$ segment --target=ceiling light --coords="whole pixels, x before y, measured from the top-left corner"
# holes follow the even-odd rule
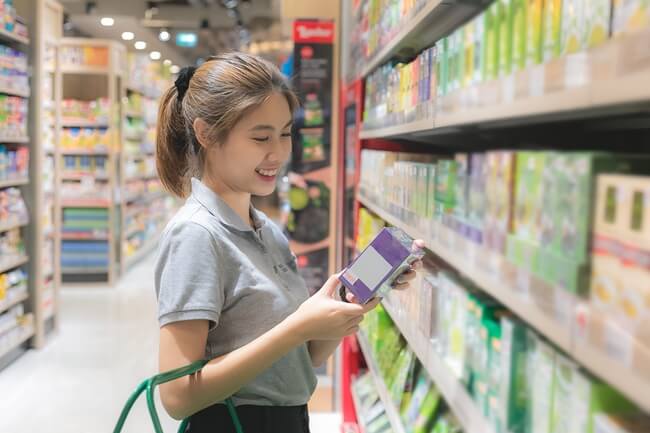
[[[125,41],[130,41],[134,39],[135,37],[134,33],[129,31],[126,31],[122,33],[121,38]]]
[[[159,36],[159,40],[165,42],[170,40],[171,36],[169,32],[169,31],[163,29],[163,30],[160,31]]]
[[[160,60],[161,56],[161,53],[158,51],[154,51],[150,52],[150,56],[149,54],[151,60]]]
[[[101,25],[103,26],[110,27],[114,25],[114,19],[110,17],[102,17],[100,21]]]
[[[172,61],[169,59],[165,59],[163,63],[166,66],[170,66],[172,65]]]
[[[170,67],[170,71],[172,74],[176,74],[179,73],[180,69],[181,68],[177,65],[173,65]]]
[[[134,45],[135,49],[139,50],[143,50],[146,49],[147,45],[146,42],[142,41],[136,41]]]

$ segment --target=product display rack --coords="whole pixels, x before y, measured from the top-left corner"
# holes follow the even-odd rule
[[[56,262],[57,280],[64,284],[112,283],[119,273],[118,245],[121,238],[121,226],[119,218],[121,210],[121,199],[119,177],[123,123],[120,107],[125,85],[126,61],[126,51],[123,45],[108,40],[73,38],[62,38],[59,44],[56,74],[56,94],[57,144],[55,154],[57,197],[56,204],[57,250],[58,256]],[[68,100],[77,101],[81,104],[99,104],[99,118],[83,118],[83,113],[74,118],[64,116],[62,105]],[[64,145],[65,136],[83,133],[102,137],[96,143],[86,147]],[[93,167],[101,163],[101,171],[86,171],[81,175],[64,167],[64,158],[75,158]]]
[[[369,125],[357,120],[359,148],[398,152],[451,153],[460,151],[444,145],[445,140],[486,132],[500,134],[507,128],[517,128],[520,136],[535,125],[564,121],[584,121],[604,119],[606,124],[613,124],[610,119],[623,120],[619,125],[635,125],[635,118],[646,113],[650,102],[650,52],[647,48],[650,27],[611,37],[599,46],[571,54],[564,54],[535,66],[528,66],[511,74],[453,90],[443,95],[433,96],[433,103],[428,109],[390,118],[373,120]],[[642,344],[621,330],[615,331],[607,315],[592,309],[589,300],[544,282],[530,273],[509,263],[506,258],[473,243],[437,220],[415,221],[397,209],[390,209],[370,192],[357,189],[353,215],[346,217],[357,219],[359,208],[365,208],[389,224],[401,228],[414,238],[423,238],[432,255],[498,301],[530,327],[550,341],[575,363],[606,382],[644,411],[650,413],[650,381],[646,374],[628,366],[623,354]],[[401,313],[389,294],[383,305],[435,383],[466,432],[492,431],[492,427],[480,411],[464,385],[452,375],[436,353],[433,346]],[[424,2],[425,6],[399,28],[396,38],[361,68],[360,80],[353,84],[363,87],[366,77],[389,60],[410,60],[423,49],[433,46],[440,34],[419,44],[408,42],[425,36],[417,27],[436,2]],[[589,338],[593,321],[603,321],[609,347],[596,346]],[[472,148],[475,152],[504,147],[493,143],[482,148],[476,143]],[[461,21],[448,21],[445,32],[465,24]],[[417,48],[403,55],[398,48],[402,43]],[[344,363],[355,363],[355,358],[344,356]],[[361,22],[358,9],[350,18]],[[347,77],[360,76],[348,71]],[[455,8],[454,2],[445,7]]]
[[[0,236],[9,236],[13,233],[18,233],[22,245],[16,253],[0,253],[0,273],[3,277],[10,272],[24,271],[27,279],[18,284],[2,287],[0,302],[0,338],[0,368],[7,365],[24,352],[25,344],[34,338],[34,309],[35,295],[29,288],[34,277],[29,271],[31,257],[27,254],[33,254],[29,240],[34,233],[35,228],[34,216],[29,211],[34,203],[30,194],[33,182],[30,178],[34,172],[32,167],[26,166],[25,172],[20,174],[2,173],[3,177],[0,181],[0,193],[4,194],[14,188],[19,190],[20,198],[25,204],[28,210],[26,215],[13,216],[0,223]],[[20,153],[26,151],[33,154],[31,140],[28,135],[30,118],[34,115],[29,106],[30,91],[26,90],[18,90],[3,85],[0,94],[3,98],[17,98],[27,105],[25,124],[21,125],[25,132],[19,132],[6,128],[0,128],[0,144],[3,148],[3,171],[13,163],[5,158],[5,151]],[[27,55],[26,62],[27,69],[32,66],[29,57],[31,40],[10,30],[4,16],[0,28],[0,44]],[[8,113],[3,106],[3,117],[12,117],[12,113]],[[28,74],[29,70],[20,72]],[[7,16],[12,12],[6,11]],[[14,31],[16,25],[12,24]],[[2,121],[8,123],[6,118]]]

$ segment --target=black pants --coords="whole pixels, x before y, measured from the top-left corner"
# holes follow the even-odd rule
[[[242,425],[244,433],[309,433],[309,418],[307,406],[261,406],[243,405],[236,408],[237,414]],[[215,404],[191,416],[186,433],[235,433],[235,428],[226,406],[222,404]]]

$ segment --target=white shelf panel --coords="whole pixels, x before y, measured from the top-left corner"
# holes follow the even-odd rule
[[[16,228],[26,227],[30,223],[27,221],[14,221],[10,223],[0,223],[0,233],[1,233],[12,230]]]
[[[0,274],[28,263],[30,257],[26,256],[22,256],[15,258],[15,257],[8,260],[6,259],[0,260]]]
[[[19,186],[25,185],[29,184],[29,179],[27,178],[21,178],[23,179],[18,179],[0,180],[0,188],[5,188]]]
[[[25,342],[34,336],[34,327],[32,323],[28,325],[23,327],[22,333],[20,335],[11,345],[4,350],[0,349],[0,358],[1,358],[8,354],[8,353],[22,345]]]
[[[484,417],[476,404],[467,391],[465,387],[454,375],[434,349],[433,344],[413,325],[417,325],[411,320],[398,313],[397,309],[391,305],[390,292],[388,297],[382,302],[385,308],[417,357],[425,368],[438,389],[466,433],[494,433],[492,426]]]
[[[535,278],[509,265],[503,257],[476,246],[435,221],[430,222],[431,229],[428,233],[402,221],[363,195],[359,195],[358,200],[367,208],[390,224],[401,228],[411,236],[425,241],[427,249],[450,265],[480,288],[491,295],[525,322],[595,374],[609,383],[646,411],[650,412],[650,380],[626,366],[622,362],[613,360],[600,349],[580,341],[577,337],[581,332],[577,327],[578,322],[577,313],[581,307],[580,299],[560,288],[545,285]],[[507,270],[507,280],[503,275],[485,268]]]
[[[8,95],[21,97],[25,98],[29,98],[31,93],[29,88],[25,89],[16,89],[11,87],[5,86],[0,85],[0,94],[4,94]]]
[[[365,335],[361,331],[357,335],[358,341],[369,369],[374,379],[377,390],[381,400],[383,402],[386,413],[388,417],[394,433],[406,433],[406,430],[402,422],[398,409],[393,402],[386,385],[377,365],[369,343]]]
[[[10,143],[21,144],[25,144],[30,142],[30,138],[26,136],[21,137],[15,136],[10,136],[2,135],[2,133],[0,133],[0,143]]]
[[[8,31],[3,28],[0,28],[0,39],[7,41],[17,42],[20,43],[24,45],[28,45],[30,44],[30,40],[28,38],[20,36],[14,33]]]
[[[0,301],[0,315],[14,306],[19,304],[29,298],[29,294],[26,287],[24,290],[20,290],[20,293],[14,298],[10,300],[6,299]],[[9,291],[15,291],[18,289],[9,289]]]

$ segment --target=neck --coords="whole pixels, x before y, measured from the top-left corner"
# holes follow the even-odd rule
[[[239,192],[234,190],[224,183],[210,176],[205,175],[202,180],[204,184],[214,191],[218,195],[220,199],[224,201],[246,224],[253,225],[250,214],[251,197],[251,193]]]

